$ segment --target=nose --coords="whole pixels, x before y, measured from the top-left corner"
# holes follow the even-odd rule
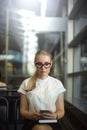
[[[42,64],[41,68],[45,68],[44,64]]]

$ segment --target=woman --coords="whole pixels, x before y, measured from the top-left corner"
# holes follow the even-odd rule
[[[20,112],[22,116],[26,119],[25,122],[23,129],[24,130],[60,130],[60,128],[59,123],[39,123],[39,120],[43,118],[46,119],[61,119],[64,115],[64,101],[63,92],[65,92],[66,91],[61,82],[57,79],[50,76],[49,77],[50,70],[52,66],[52,55],[47,52],[42,50],[37,52],[35,57],[35,61],[36,70],[33,76],[24,80],[19,89],[18,92],[20,92]],[[50,112],[46,113],[41,113],[40,110],[47,110]]]

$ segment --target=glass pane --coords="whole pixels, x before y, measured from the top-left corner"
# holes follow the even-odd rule
[[[86,113],[87,113],[87,75],[85,72],[85,74],[74,76],[74,83],[73,96],[73,102],[72,103],[81,110]]]
[[[0,70],[2,78],[0,79],[5,82],[6,82],[5,78],[6,70],[6,58],[7,60],[6,51],[6,37],[5,39],[6,35],[6,29],[5,31],[6,27],[6,10],[2,9],[1,7],[0,9]],[[4,22],[3,23],[3,21],[4,21]]]
[[[87,71],[87,39],[83,41],[83,44],[81,44],[81,62],[80,67],[81,65],[81,70],[85,71],[86,69]]]

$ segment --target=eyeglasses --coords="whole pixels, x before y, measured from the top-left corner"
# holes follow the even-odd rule
[[[35,64],[37,68],[42,68],[44,65],[45,68],[49,68],[51,65],[51,63],[47,62],[44,63],[44,64],[40,62],[36,62]]]

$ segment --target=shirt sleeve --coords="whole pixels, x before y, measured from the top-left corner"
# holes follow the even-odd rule
[[[66,91],[66,90],[63,85],[61,81],[58,81],[58,89],[59,87],[58,91],[58,95]]]
[[[29,79],[25,79],[27,80],[24,80],[17,91],[19,93],[26,94],[25,87],[27,86]]]

